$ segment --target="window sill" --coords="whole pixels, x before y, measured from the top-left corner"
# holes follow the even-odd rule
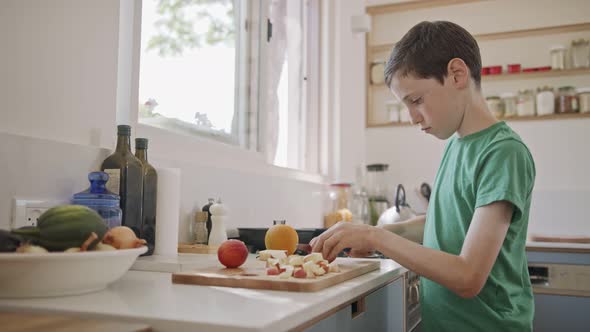
[[[263,155],[258,152],[244,149],[237,146],[202,137],[184,135],[159,128],[139,123],[135,135],[137,137],[144,137],[150,139],[149,154],[152,158],[186,162],[201,166],[219,168],[253,174],[284,178],[317,184],[322,184],[326,182],[322,175],[289,168],[280,167],[267,163]]]

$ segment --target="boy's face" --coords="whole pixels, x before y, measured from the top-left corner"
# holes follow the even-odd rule
[[[399,75],[394,75],[391,84],[391,91],[395,95],[408,107],[413,124],[419,124],[423,132],[431,134],[440,139],[447,139],[457,131],[462,121],[464,112],[465,106],[461,101],[461,92],[453,83],[453,79],[447,76],[442,85],[435,78],[423,79],[417,78],[412,75],[402,77]]]

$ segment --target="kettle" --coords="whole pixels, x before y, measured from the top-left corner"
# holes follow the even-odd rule
[[[405,189],[401,183],[397,187],[396,192],[395,205],[387,210],[380,216],[377,224],[380,225],[391,224],[408,220],[416,216],[415,212],[411,208],[406,201],[406,196]]]

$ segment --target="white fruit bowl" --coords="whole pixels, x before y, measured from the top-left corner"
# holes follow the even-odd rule
[[[93,251],[73,253],[54,252],[48,253],[0,253],[0,298],[22,298],[60,296],[86,293],[101,290],[120,278],[129,270],[139,255],[148,251],[146,246],[140,248],[109,251]]]

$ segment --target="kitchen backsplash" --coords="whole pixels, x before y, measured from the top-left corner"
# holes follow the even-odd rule
[[[272,219],[285,219],[295,227],[320,227],[322,223],[321,185],[309,182],[269,176],[199,165],[188,162],[163,160],[155,156],[150,156],[151,162],[155,167],[176,167],[181,169],[181,218],[179,230],[179,241],[189,241],[189,223],[196,209],[202,207],[207,201],[208,197],[221,197],[230,209],[230,219],[226,225],[227,228],[248,227],[263,227],[272,224]],[[9,228],[13,197],[67,200],[75,193],[85,189],[88,185],[87,174],[91,171],[97,170],[104,159],[111,151],[107,149],[53,141],[4,133],[0,133],[0,182],[0,228]]]
[[[200,165],[184,162],[163,160],[152,155],[151,160],[158,167],[179,167],[182,173],[181,206],[179,233],[179,241],[189,241],[189,224],[196,209],[201,208],[209,197],[222,198],[230,208],[231,217],[226,226],[230,228],[245,227],[264,227],[270,225],[273,219],[284,219],[296,227],[322,227],[322,214],[321,185],[308,182]],[[97,169],[104,158],[111,152],[107,149],[59,142],[4,133],[0,133],[0,182],[0,228],[9,228],[13,197],[67,200],[73,194],[88,187],[87,173]],[[533,193],[529,233],[538,234],[590,236],[589,210],[590,190],[545,189],[540,188]],[[420,213],[427,207],[418,200],[416,193],[411,188],[408,192],[408,202]],[[407,183],[408,187],[413,188],[415,184]]]

